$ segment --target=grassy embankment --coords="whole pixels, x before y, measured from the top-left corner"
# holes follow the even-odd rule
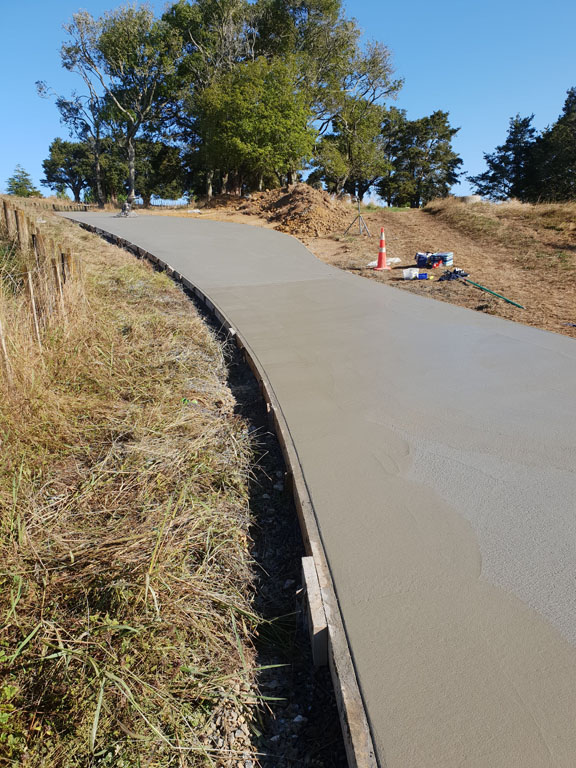
[[[562,271],[573,271],[576,267],[576,203],[538,204],[522,204],[514,202],[500,204],[478,203],[464,205],[451,198],[429,202],[424,211],[449,224],[455,229],[486,244],[512,248],[517,252],[518,259],[527,270],[535,267],[556,268]]]
[[[254,703],[252,633],[256,620],[251,610],[247,489],[250,449],[246,426],[234,414],[234,401],[226,385],[222,351],[188,301],[166,277],[67,222],[44,213],[43,229],[64,238],[81,259],[81,276],[67,282],[63,304],[56,303],[41,321],[41,348],[35,335],[21,274],[33,255],[19,252],[3,230],[0,234],[0,311],[8,361],[0,348],[0,526],[0,766],[172,766],[237,764],[229,746],[240,742],[227,735],[227,713],[233,709],[249,743],[247,722]]]

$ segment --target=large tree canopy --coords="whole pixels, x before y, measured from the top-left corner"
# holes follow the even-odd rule
[[[165,106],[173,99],[178,86],[176,74],[182,45],[179,35],[169,24],[155,19],[152,11],[146,7],[127,6],[111,12],[96,20],[86,10],[75,14],[71,23],[66,28],[70,39],[62,46],[62,61],[65,68],[79,74],[92,91],[102,93],[101,113],[114,134],[122,143],[127,153],[128,167],[129,201],[135,198],[135,139],[144,127],[154,130],[160,130]]]
[[[251,187],[262,188],[264,180],[276,175],[276,185],[295,172],[312,155],[316,132],[309,126],[306,97],[296,86],[297,71],[294,65],[277,60],[270,62],[261,57],[254,61],[243,63],[208,86],[198,98],[198,130],[202,141],[198,160],[208,169],[218,169],[225,174],[234,174],[234,182],[238,187],[248,180]]]
[[[527,198],[536,201],[561,201],[576,200],[576,87],[568,90],[563,110],[556,123],[545,131],[536,141],[532,151],[527,182]]]
[[[362,198],[373,184],[385,174],[388,168],[388,164],[384,151],[384,142],[382,134],[382,127],[384,108],[377,104],[371,104],[365,100],[349,98],[333,122],[333,132],[322,137],[317,148],[313,178],[323,181],[329,190],[338,193],[345,191]]]
[[[402,120],[402,137],[386,133],[391,111],[387,102],[396,96],[403,82],[394,78],[390,52],[382,43],[363,43],[356,22],[345,15],[342,0],[177,0],[158,20],[148,6],[128,5],[95,18],[86,11],[77,12],[66,28],[68,37],[61,49],[62,66],[79,76],[82,91],[55,98],[63,122],[76,140],[84,145],[91,170],[85,168],[73,179],[80,150],[64,149],[55,140],[46,163],[46,178],[58,188],[66,184],[78,198],[80,188],[101,204],[126,193],[130,201],[139,193],[148,200],[153,193],[150,174],[159,174],[158,189],[212,194],[212,190],[237,193],[295,182],[298,172],[313,167],[312,179],[335,191],[363,195],[376,184],[395,179],[395,198],[424,202],[432,193],[445,194],[460,161],[448,148],[453,131],[438,113],[413,123]],[[39,83],[40,94],[50,93],[47,85]],[[164,169],[169,168],[174,179],[165,180]],[[408,125],[415,135],[408,139]]]
[[[518,115],[510,119],[508,132],[505,142],[496,148],[493,153],[484,153],[484,159],[487,165],[487,170],[475,176],[468,177],[477,194],[495,200],[505,200],[511,198],[523,199],[526,195],[528,182],[529,168],[536,137],[536,130],[532,125],[533,115],[523,118]]]

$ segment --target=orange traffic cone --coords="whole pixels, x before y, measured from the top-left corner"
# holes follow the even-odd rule
[[[380,245],[377,266],[373,268],[376,270],[389,270],[392,268],[387,264],[385,237],[384,228],[381,228]]]

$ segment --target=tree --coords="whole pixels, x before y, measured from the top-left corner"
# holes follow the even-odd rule
[[[85,82],[90,82],[92,90],[101,90],[103,101],[101,105],[106,122],[111,125],[126,149],[128,164],[128,202],[135,198],[135,139],[144,126],[150,131],[158,128],[162,121],[164,108],[172,97],[177,85],[176,73],[181,49],[181,40],[175,30],[163,21],[157,21],[149,8],[127,6],[111,12],[96,20],[87,12],[83,11],[73,15],[73,21],[66,27],[70,40],[62,46],[61,55],[64,68],[79,74]]]
[[[355,23],[343,16],[341,0],[257,0],[253,3],[246,0],[180,0],[163,17],[182,37],[185,46],[179,73],[189,81],[186,96],[169,110],[180,140],[197,148],[196,167],[206,179],[208,193],[220,173],[225,183],[230,181],[233,164],[248,161],[251,170],[244,177],[260,186],[266,177],[276,173],[279,183],[295,181],[297,169],[291,160],[285,172],[280,169],[278,159],[272,162],[274,139],[260,138],[246,142],[245,130],[248,120],[246,115],[242,118],[244,136],[237,135],[235,149],[232,141],[206,141],[212,135],[211,126],[216,124],[214,106],[221,115],[219,90],[237,78],[233,87],[243,91],[237,80],[262,77],[262,62],[266,62],[271,71],[289,67],[291,87],[298,112],[307,109],[307,133],[323,133],[330,129],[339,115],[344,116],[351,99],[363,101],[369,106],[398,89],[399,83],[391,80],[390,54],[384,46],[374,45],[361,49],[358,43],[360,33]],[[253,154],[249,161],[245,151],[247,143],[259,145],[258,158]],[[240,146],[244,147],[241,158],[233,155]],[[227,103],[229,116],[235,111],[234,105]],[[291,156],[306,157],[300,149]],[[341,119],[341,132],[348,130]],[[229,139],[234,127],[228,125]],[[255,100],[248,98],[248,103],[253,106]]]
[[[330,118],[334,113],[332,96],[341,89],[344,79],[354,70],[351,64],[359,54],[358,41],[361,33],[355,22],[344,16],[341,0],[257,0],[255,6],[256,54],[268,58],[294,56],[298,62],[300,88],[307,92],[314,119],[326,121],[324,128],[320,127],[320,134],[329,126]]]
[[[67,186],[72,192],[75,202],[79,202],[81,193],[84,189],[93,186],[93,163],[89,147],[86,143],[76,142],[76,143],[64,141],[57,137],[49,146],[49,157],[43,161],[43,166],[45,178],[41,180],[42,184],[48,186],[56,192],[60,192]]]
[[[6,186],[7,194],[22,197],[43,197],[40,191],[34,187],[31,176],[26,172],[22,166],[17,165],[12,176],[7,179]]]
[[[538,138],[531,153],[530,166],[531,173],[526,198],[533,201],[567,201],[576,199],[576,87],[568,90],[563,110],[557,121]]]
[[[292,182],[309,158],[318,135],[325,136],[317,153],[327,182],[363,194],[387,168],[381,152],[382,138],[378,130],[383,100],[395,94],[402,83],[392,78],[390,52],[381,44],[360,45],[360,32],[355,22],[344,15],[342,0],[179,0],[157,21],[148,7],[126,6],[96,19],[86,12],[75,13],[61,52],[62,65],[82,78],[85,94],[56,98],[57,106],[72,135],[89,145],[95,166],[89,194],[100,200],[120,193],[111,165],[118,157],[115,147],[106,153],[104,148],[109,138],[126,151],[129,202],[143,186],[136,177],[143,167],[136,153],[138,140],[177,144],[189,170],[188,189],[195,188],[202,179],[209,195],[213,187],[236,191]]]
[[[383,104],[384,99],[394,97],[401,86],[401,81],[392,79],[392,69],[389,51],[384,45],[372,44],[362,51],[355,45],[344,69],[339,75],[338,82],[327,82],[327,87],[321,90],[321,97],[315,113],[319,119],[321,138],[315,154],[313,180],[320,179],[334,192],[340,193],[344,190],[361,198],[387,171],[388,165],[384,152],[381,125],[385,115]]]
[[[240,191],[247,180],[251,188],[262,188],[265,178],[275,175],[279,184],[290,177],[312,154],[316,133],[309,125],[309,110],[305,96],[295,85],[296,71],[294,65],[277,60],[269,63],[262,57],[253,62],[245,62],[207,87],[198,98],[198,116],[197,128],[201,141],[198,157],[200,165],[209,170],[218,168],[236,191]]]
[[[340,119],[340,128],[352,134],[361,123],[367,110],[374,105],[382,105],[385,99],[395,98],[402,85],[402,80],[394,80],[390,51],[383,44],[373,43],[367,46],[365,50],[355,47],[339,75],[338,81],[329,81],[321,93],[320,102],[316,106],[316,118],[320,120],[319,134],[323,134]]]
[[[255,46],[256,32],[254,26],[255,15],[254,7],[245,0],[196,0],[190,3],[185,0],[179,0],[163,15],[163,21],[176,31],[183,43],[183,54],[179,69],[180,73],[186,80],[189,87],[194,91],[199,91],[208,86],[216,77],[232,71],[236,65],[255,59]]]
[[[142,197],[144,207],[149,207],[152,195],[170,199],[179,199],[185,190],[184,172],[179,149],[162,142],[143,139],[136,139],[137,194]]]
[[[407,120],[406,111],[391,107],[385,111],[381,127],[382,147],[383,157],[385,161],[385,169],[378,183],[378,191],[381,197],[386,201],[388,206],[392,206],[395,200],[396,190],[396,173],[399,166]]]
[[[505,142],[497,147],[493,153],[484,153],[484,159],[487,165],[487,170],[475,176],[467,176],[477,194],[487,197],[493,200],[505,200],[511,198],[525,200],[530,183],[530,175],[533,169],[534,151],[536,139],[536,130],[532,125],[533,115],[522,118],[518,114],[510,119],[508,132]]]
[[[37,93],[43,98],[53,95],[56,99],[56,105],[60,113],[61,121],[68,129],[71,136],[75,136],[82,142],[86,143],[91,154],[93,166],[93,198],[100,208],[104,208],[104,196],[102,182],[101,160],[102,156],[102,143],[106,133],[106,127],[103,115],[104,107],[104,100],[98,93],[95,85],[90,77],[87,71],[79,70],[88,93],[79,96],[75,91],[70,97],[55,94],[44,81],[36,81]]]
[[[419,207],[435,197],[443,197],[447,195],[451,187],[458,179],[458,169],[463,162],[453,150],[451,142],[458,130],[451,127],[448,121],[448,113],[438,110],[431,115],[412,121],[403,118],[402,113],[397,112],[391,121],[384,123],[383,132],[391,125],[393,132],[391,141],[387,147],[392,171],[379,184],[379,194],[391,204],[402,206]]]
[[[314,164],[316,170],[313,179],[317,177],[326,183],[328,190],[339,194],[344,190],[362,199],[368,191],[387,171],[388,163],[385,156],[381,128],[384,112],[384,108],[377,104],[368,104],[363,100],[351,98],[334,121],[334,128],[333,132],[321,138],[316,150]]]

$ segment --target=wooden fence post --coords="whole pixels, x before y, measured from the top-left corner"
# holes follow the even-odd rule
[[[61,310],[63,315],[66,316],[66,311],[65,307],[63,290],[62,279],[58,261],[56,258],[53,258],[51,262],[55,281],[57,289]]]
[[[26,216],[23,211],[19,209],[15,209],[16,224],[18,241],[19,241],[19,245],[22,250],[27,250],[29,246],[29,238],[28,221]]]
[[[31,236],[32,243],[32,247],[34,252],[35,260],[37,268],[39,268],[42,261],[41,254],[41,246],[42,248],[41,239],[41,235],[36,231],[32,231]]]
[[[4,213],[8,235],[11,239],[15,236],[16,232],[16,227],[14,215],[14,210],[10,204],[7,200],[3,200],[3,205]]]
[[[38,343],[42,350],[42,345],[39,324],[38,316],[34,292],[32,275],[28,269],[24,274],[25,279],[25,283],[31,303],[35,332]]]
[[[1,348],[7,377],[10,382],[12,379],[12,371],[7,349],[6,338],[5,336],[1,312],[0,315],[0,348]]]
[[[68,277],[73,279],[74,275],[74,268],[75,266],[71,251],[66,249],[65,254],[65,259],[68,272]]]

